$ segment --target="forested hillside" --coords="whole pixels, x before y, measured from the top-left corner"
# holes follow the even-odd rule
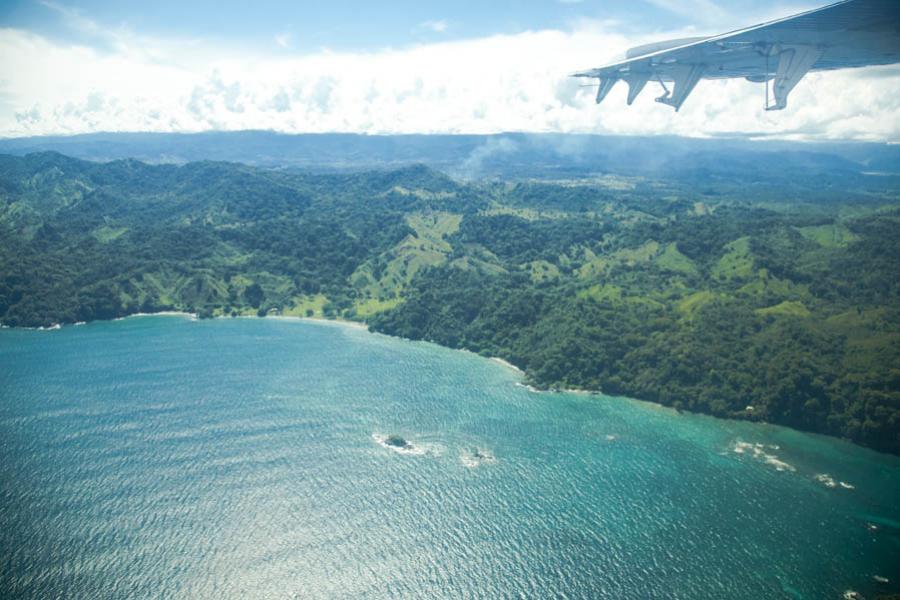
[[[0,158],[0,322],[10,326],[44,326],[170,309],[189,310],[204,316],[285,314],[365,320],[378,331],[503,357],[526,370],[529,381],[541,387],[597,389],[715,415],[769,421],[848,438],[884,451],[900,453],[900,198],[895,179],[852,172],[824,179],[799,170],[794,180],[711,176],[705,156],[655,178],[604,173],[572,180],[462,183],[422,166],[364,173],[312,174],[212,162],[154,166],[131,160],[92,164],[52,152]]]

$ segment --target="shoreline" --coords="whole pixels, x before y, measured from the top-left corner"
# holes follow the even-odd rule
[[[198,314],[184,311],[178,311],[168,310],[170,311],[149,312],[151,313],[143,312],[135,313],[113,319],[113,321],[116,321],[139,317],[162,316],[172,316],[187,317],[195,320],[199,319]],[[85,322],[78,322],[83,324]]]
[[[329,326],[341,327],[364,331],[374,335],[382,335],[408,341],[425,341],[450,350],[472,354],[487,360],[514,372],[525,380],[515,384],[532,393],[543,394],[562,393],[583,396],[592,396],[605,395],[602,390],[558,388],[538,388],[528,381],[526,372],[509,362],[499,357],[486,357],[465,348],[454,348],[426,340],[414,340],[370,330],[366,323],[341,319],[284,315],[274,315],[262,317],[254,315],[239,315],[235,316],[219,315],[210,319],[246,318],[251,319],[273,319],[287,321],[305,322]],[[816,431],[798,428],[763,420],[735,415],[720,416],[705,412],[680,409],[650,400],[629,396],[614,394],[610,398],[622,398],[642,403],[658,409],[707,417],[722,421],[751,422],[756,424],[783,427],[789,430],[810,435],[822,436],[830,439],[843,441],[853,446],[888,456],[896,455],[857,443],[852,440]],[[129,318],[158,316],[187,317],[192,321],[207,320],[194,313],[170,310],[151,313],[135,313],[112,319],[96,319],[88,323],[121,321]],[[54,323],[49,326],[27,327],[0,324],[0,329],[31,331],[54,331],[87,324],[83,321],[71,323]]]
[[[108,319],[96,319],[89,321],[81,321],[61,323],[55,322],[45,326],[12,326],[0,322],[0,329],[22,330],[29,331],[54,331],[66,328],[86,325],[90,323],[115,322],[134,318],[163,316],[188,318],[194,321],[208,320],[205,318],[201,318],[198,313],[173,310],[167,310],[156,312],[139,312]],[[322,317],[310,317],[286,315],[273,315],[262,317],[254,315],[218,315],[207,319],[268,319],[288,321],[298,321],[352,328],[371,332],[367,324],[363,322],[343,319],[330,319]],[[512,364],[508,366],[515,368]]]
[[[284,315],[275,315],[263,317],[249,315],[235,318],[275,319],[276,320],[308,322],[325,325],[329,325],[343,327],[365,331],[371,333],[366,323],[357,321],[352,321],[344,319],[329,319],[322,317],[308,317]],[[226,319],[231,317],[222,316],[217,318]]]
[[[488,361],[489,360],[496,363],[508,369],[512,370],[521,375],[525,375],[525,371],[509,362],[504,359],[497,357],[488,357]]]

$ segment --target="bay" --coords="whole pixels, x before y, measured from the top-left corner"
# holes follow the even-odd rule
[[[13,597],[140,598],[522,597],[635,598],[839,598],[850,588],[870,597],[900,591],[900,459],[831,439],[778,427],[677,413],[648,403],[599,395],[530,392],[516,372],[472,354],[382,336],[331,323],[276,319],[193,320],[175,316],[149,316],[46,331],[0,330],[0,588]]]

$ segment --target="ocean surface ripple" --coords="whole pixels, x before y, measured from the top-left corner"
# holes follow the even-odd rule
[[[630,399],[527,391],[514,371],[470,354],[307,321],[252,319],[193,321],[176,317],[152,316],[46,331],[0,330],[0,590],[5,598],[115,598],[554,597],[587,598],[840,598],[850,588],[868,596],[899,592],[900,460],[834,440],[770,426],[691,416]]]

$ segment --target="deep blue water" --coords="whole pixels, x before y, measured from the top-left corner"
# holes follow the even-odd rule
[[[0,595],[14,597],[141,598],[521,597],[624,598],[839,598],[849,588],[871,597],[900,589],[900,460],[839,441],[776,427],[681,414],[646,403],[602,396],[532,393],[519,385],[516,372],[474,355],[330,324],[268,319],[195,320],[156,316],[44,331],[0,330]],[[378,443],[390,434],[400,435],[412,445],[402,452]],[[873,581],[874,574],[892,579],[888,586]]]

